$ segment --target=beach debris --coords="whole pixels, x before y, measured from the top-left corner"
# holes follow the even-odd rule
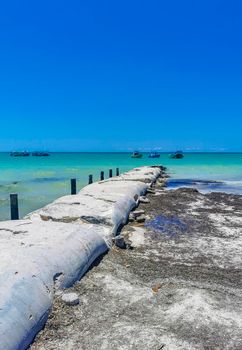
[[[129,216],[129,221],[132,222],[137,221],[139,223],[144,222],[146,218],[144,215],[145,211],[143,210],[138,210],[131,212]]]
[[[144,214],[145,212],[142,210],[137,211],[139,210],[132,212],[131,212],[129,217],[129,221],[136,223],[134,222],[141,224],[139,223],[143,223],[145,222],[147,218]]]
[[[133,217],[136,218],[144,214],[146,212],[143,210],[136,210],[132,212]]]
[[[64,303],[69,306],[75,306],[79,304],[80,302],[79,296],[75,293],[67,293],[63,294],[61,298]]]
[[[150,188],[147,188],[147,193],[154,194],[156,193],[156,191]]]
[[[143,215],[138,216],[136,219],[136,220],[138,223],[142,223],[146,221],[146,216],[142,214]]]
[[[141,204],[142,203],[150,203],[150,200],[144,196],[141,196],[139,200]]]
[[[129,220],[130,222],[134,222],[135,220],[135,218],[132,212],[131,212],[129,216]]]
[[[155,293],[158,293],[162,286],[159,282],[157,285],[156,283],[156,285],[152,287],[152,291]]]

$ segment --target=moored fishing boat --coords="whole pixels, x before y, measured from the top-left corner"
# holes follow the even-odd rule
[[[132,155],[130,156],[133,158],[142,158],[143,157],[142,153],[141,153],[138,151],[134,151]]]
[[[149,158],[160,158],[160,154],[157,152],[151,152],[148,157]]]
[[[48,152],[43,152],[35,151],[37,152],[33,152],[32,155],[32,156],[41,157],[45,157],[50,156],[50,153]]]
[[[30,153],[26,151],[18,152],[20,151],[15,152],[17,151],[14,151],[10,153],[10,156],[15,157],[25,157],[30,156]]]
[[[175,159],[181,159],[185,156],[184,155],[182,151],[177,151],[174,153],[170,154],[170,158]]]

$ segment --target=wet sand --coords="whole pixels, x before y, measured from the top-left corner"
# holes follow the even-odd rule
[[[82,280],[70,289],[80,295],[80,305],[73,307],[66,306],[61,300],[60,295],[56,296],[53,310],[45,328],[37,337],[35,343],[31,346],[31,350],[77,350],[150,349],[154,350],[191,349],[217,350],[226,349],[242,349],[242,284],[241,280],[242,244],[242,196],[231,195],[222,193],[214,193],[203,195],[193,189],[166,190],[157,184],[154,194],[148,194],[150,202],[139,206],[139,210],[145,210],[146,223],[131,222],[123,228],[122,233],[129,249],[122,249],[115,247],[91,268]]]

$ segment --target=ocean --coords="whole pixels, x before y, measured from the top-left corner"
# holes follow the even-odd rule
[[[130,153],[52,153],[50,157],[12,157],[7,153],[0,153],[0,220],[6,220],[10,218],[9,207],[9,193],[18,193],[19,199],[20,216],[22,217],[26,214],[47,204],[59,197],[70,193],[70,178],[77,178],[78,191],[88,183],[88,175],[93,174],[94,181],[99,179],[100,175],[100,171],[104,171],[107,178],[108,170],[112,168],[114,172],[117,167],[123,172],[139,166],[148,165],[162,165],[167,167],[170,178],[168,184],[168,188],[175,188],[183,186],[188,187],[196,187],[202,192],[215,191],[219,191],[231,193],[242,194],[242,153],[186,153],[184,158],[179,160],[175,159],[170,159],[168,153],[162,153],[160,158],[154,159],[148,158],[148,154],[144,154],[143,158],[139,159],[132,159]]]

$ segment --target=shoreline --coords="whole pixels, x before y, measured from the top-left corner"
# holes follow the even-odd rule
[[[0,315],[1,321],[0,325],[1,345],[5,350],[24,349],[31,343],[34,337],[44,325],[51,309],[54,295],[57,290],[69,287],[82,277],[94,261],[112,246],[112,236],[117,234],[119,228],[127,222],[130,211],[138,205],[140,198],[162,173],[162,167],[155,166],[138,168],[113,178],[84,187],[77,195],[61,197],[47,206],[27,215],[24,219],[17,221],[0,222],[0,239],[2,248],[0,281],[1,289]]]
[[[181,160],[173,160],[163,153],[158,159],[150,159],[144,153],[144,157],[140,159],[132,159],[128,154],[100,153],[84,154],[86,153],[76,153],[62,154],[53,154],[53,156],[40,159],[36,157],[28,159],[14,159],[7,155],[1,155],[0,160],[0,220],[9,220],[9,193],[16,193],[19,195],[20,205],[20,216],[23,217],[31,211],[42,207],[60,197],[70,193],[70,179],[75,178],[78,180],[77,185],[79,190],[88,184],[88,175],[92,174],[95,181],[100,179],[100,171],[104,171],[106,177],[109,169],[119,167],[123,172],[128,171],[136,167],[143,166],[157,165],[161,164],[167,167],[173,178],[179,179],[184,178],[193,179],[222,180],[220,181],[233,180],[230,184],[221,185],[221,191],[227,192],[227,186],[231,187],[230,192],[242,190],[242,181],[239,185],[237,181],[241,179],[242,169],[241,156],[238,154],[222,155],[204,154],[188,154]]]

